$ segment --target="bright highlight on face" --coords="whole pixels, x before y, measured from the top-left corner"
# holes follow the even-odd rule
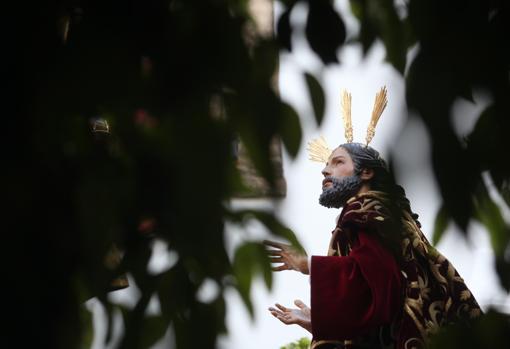
[[[333,151],[322,173],[325,177],[322,183],[322,188],[323,190],[319,198],[319,203],[324,206],[330,208],[338,208],[343,206],[348,199],[356,194],[362,185],[362,181],[359,175],[355,175],[354,164],[350,155],[344,148],[339,147]]]
[[[343,147],[338,147],[333,151],[328,160],[325,167],[322,171],[323,177],[335,177],[340,178],[354,175],[354,164],[351,157],[347,151]],[[328,181],[325,181],[325,184],[323,181],[323,186],[329,186],[332,184]]]

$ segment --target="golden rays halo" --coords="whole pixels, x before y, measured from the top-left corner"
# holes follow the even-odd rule
[[[377,124],[388,103],[386,86],[382,86],[376,95],[370,121],[367,130],[365,141],[366,147],[374,137]],[[353,143],[353,132],[351,112],[351,107],[352,95],[345,89],[341,91],[341,110],[343,121],[345,138],[347,143]],[[317,162],[327,163],[332,151],[324,137],[320,135],[320,137],[309,142],[307,148],[310,160]]]

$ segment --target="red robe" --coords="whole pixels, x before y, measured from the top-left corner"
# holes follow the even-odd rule
[[[386,207],[389,203],[386,194],[378,192],[370,192],[350,199],[341,213],[337,227],[333,232],[328,256],[313,256],[311,262],[311,316],[313,340],[312,348],[336,348],[353,347],[372,348],[391,347],[399,349],[414,347],[424,347],[428,336],[436,332],[440,326],[459,321],[467,321],[480,315],[481,311],[473,296],[449,261],[430,245],[409,212],[403,211],[402,224],[396,224]]]
[[[384,325],[390,325],[394,319],[400,307],[401,291],[401,274],[394,257],[377,241],[376,237],[360,232],[356,243],[348,256],[313,256],[311,264],[311,289],[312,331],[315,341],[328,340],[351,340],[361,335],[369,334],[372,330]]]

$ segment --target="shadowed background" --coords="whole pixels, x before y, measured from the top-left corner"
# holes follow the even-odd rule
[[[286,157],[295,159],[311,124],[323,125],[325,108],[336,101],[337,87],[328,88],[320,67],[303,76],[311,98],[314,120],[301,121],[293,108],[281,100],[274,87],[279,52],[297,49],[292,38],[301,29],[290,21],[294,10],[309,1],[281,1],[282,16],[278,18],[276,39],[254,31],[247,1],[93,1],[65,0],[18,4],[15,11],[16,63],[8,72],[14,82],[8,93],[2,152],[7,240],[2,245],[4,280],[9,293],[5,306],[7,342],[13,347],[87,348],[92,339],[91,315],[82,304],[93,296],[103,304],[108,319],[121,315],[126,329],[117,346],[124,348],[151,347],[170,329],[174,348],[215,348],[218,336],[225,332],[225,294],[236,291],[249,311],[255,309],[250,292],[253,277],[260,274],[268,287],[273,283],[259,237],[247,234],[231,252],[224,239],[225,222],[239,226],[255,221],[266,227],[271,234],[297,244],[291,228],[302,229],[284,218],[256,207],[233,208],[229,199],[249,189],[242,183],[232,145],[233,140],[240,139],[259,174],[271,185],[276,182],[269,150],[277,135],[282,142]],[[373,45],[382,45],[392,73],[405,79],[388,87],[412,116],[409,125],[424,125],[430,140],[430,157],[439,195],[438,213],[431,233],[436,242],[449,225],[456,225],[455,242],[462,245],[469,226],[481,226],[495,256],[493,266],[501,286],[510,289],[509,235],[505,212],[509,203],[509,163],[503,159],[508,148],[509,45],[509,8],[505,1],[374,1],[353,0],[340,6],[326,0],[310,1],[303,34],[312,50],[328,70],[340,69],[350,62],[342,47],[358,46],[358,55],[370,54]],[[491,312],[467,335],[457,328],[437,338],[449,343],[463,333],[461,347],[500,346],[508,340],[508,321],[499,312]],[[108,299],[112,279],[127,271],[141,292],[133,308],[121,307]],[[174,257],[170,268],[159,272],[148,268],[154,237],[166,242]],[[90,124],[96,118],[108,120],[113,133],[106,139],[94,136]],[[124,252],[119,269],[111,270],[103,262],[114,244]],[[484,106],[470,118],[473,128],[464,128],[464,107],[470,101]],[[352,34],[346,28],[347,19],[335,10],[352,11],[359,29]],[[212,283],[217,289],[216,296],[206,300],[198,295],[203,283]],[[385,150],[397,169],[400,148],[405,146],[399,143]],[[159,299],[161,313],[145,312],[153,296]],[[360,86],[348,86],[356,97],[368,84],[357,76]],[[219,118],[211,102],[219,99],[225,112]],[[111,326],[107,326],[105,341],[110,341]],[[324,123],[325,131],[337,128]],[[339,138],[326,134],[331,142]]]

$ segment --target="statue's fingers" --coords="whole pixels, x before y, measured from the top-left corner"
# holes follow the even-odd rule
[[[294,303],[297,307],[301,309],[305,309],[308,308],[306,304],[305,304],[300,300],[298,299],[294,301]]]
[[[281,257],[270,257],[269,259],[271,263],[284,263],[283,258]]]
[[[289,270],[289,267],[285,264],[275,267],[272,267],[272,270],[275,271],[280,271]]]
[[[270,312],[274,317],[279,318],[281,316],[278,312],[274,311],[270,311]]]
[[[266,253],[271,256],[281,256],[282,251],[280,250],[272,250],[266,249]]]
[[[281,311],[273,307],[269,307],[268,310],[272,313],[279,313],[283,314]]]
[[[278,319],[285,324],[289,324],[289,322],[285,317],[281,316],[279,316]]]
[[[282,305],[278,303],[274,304],[277,305],[275,306],[281,310],[281,311],[286,312],[290,311],[289,309]]]
[[[263,240],[263,244],[267,246],[274,247],[274,248],[283,249],[284,246],[287,246],[284,244],[269,240]]]

